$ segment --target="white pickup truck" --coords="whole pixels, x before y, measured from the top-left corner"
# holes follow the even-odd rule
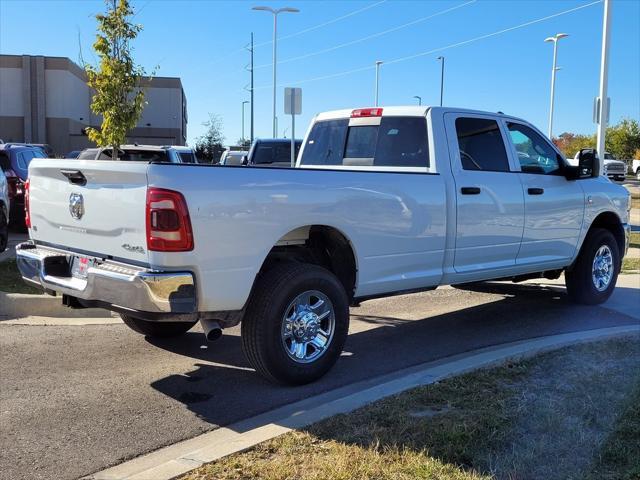
[[[618,160],[613,154],[605,151],[603,163],[602,175],[612,180],[619,181],[624,181],[627,171],[627,165],[625,161]],[[580,151],[577,151],[573,159],[568,159],[568,162],[572,165],[578,165]]]
[[[254,369],[273,381],[295,384],[313,381],[328,371],[339,357],[348,332],[349,306],[369,298],[433,289],[440,285],[499,279],[556,278],[564,272],[569,296],[578,303],[595,304],[605,301],[613,290],[628,243],[630,199],[626,189],[593,175],[594,151],[583,151],[579,166],[570,166],[557,149],[535,128],[521,119],[502,114],[438,107],[389,107],[334,111],[316,116],[307,134],[295,168],[270,169],[121,161],[40,159],[31,162],[27,204],[30,240],[17,248],[18,265],[25,280],[61,297],[71,307],[103,307],[120,313],[126,324],[141,334],[167,337],[184,333],[200,320],[209,339],[242,321],[242,345]]]

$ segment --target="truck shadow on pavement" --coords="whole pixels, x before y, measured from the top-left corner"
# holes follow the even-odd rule
[[[323,378],[312,384],[296,387],[289,387],[270,384],[254,372],[243,357],[239,335],[227,335],[203,349],[204,340],[202,333],[190,332],[178,340],[164,341],[147,339],[156,347],[195,359],[193,371],[168,376],[152,383],[151,387],[181,403],[201,419],[214,426],[225,426],[284,405],[344,386],[390,373],[408,367],[489,346],[536,337],[612,326],[633,324],[638,322],[626,315],[597,307],[589,307],[571,304],[562,289],[509,283],[493,284],[472,284],[463,288],[500,294],[499,300],[418,320],[409,321],[385,317],[351,315],[354,319],[383,326],[352,334],[348,338],[342,355],[333,369]],[[425,296],[425,301],[437,301],[437,297]]]

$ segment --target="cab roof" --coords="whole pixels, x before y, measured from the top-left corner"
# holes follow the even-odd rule
[[[316,121],[338,119],[350,118],[354,110],[369,109],[382,109],[382,117],[391,116],[425,116],[430,109],[434,113],[442,113],[452,112],[476,114],[483,115],[502,116],[506,118],[510,118],[520,120],[510,115],[506,115],[500,111],[492,112],[463,108],[451,107],[407,105],[409,106],[389,106],[367,107],[361,107],[323,112],[318,114],[315,119]]]

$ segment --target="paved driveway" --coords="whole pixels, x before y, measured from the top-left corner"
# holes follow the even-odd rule
[[[0,325],[0,479],[75,479],[132,457],[215,428],[330,389],[420,363],[495,344],[557,333],[639,323],[634,304],[640,304],[640,276],[623,276],[610,304],[604,307],[586,307],[569,304],[562,289],[524,284],[485,284],[469,289],[442,288],[431,292],[367,302],[352,311],[352,331],[338,365],[323,379],[307,387],[287,388],[268,384],[252,371],[242,356],[238,328],[227,331],[220,341],[207,345],[198,329],[175,341],[148,341],[121,325],[39,326]]]

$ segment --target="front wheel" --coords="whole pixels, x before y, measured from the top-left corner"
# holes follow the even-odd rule
[[[180,336],[185,333],[194,326],[196,322],[157,322],[149,321],[123,314],[120,315],[123,321],[127,326],[136,332],[152,338],[168,338]]]
[[[565,280],[568,294],[571,299],[578,303],[593,305],[605,302],[610,296],[614,290],[621,263],[621,259],[617,242],[610,231],[597,228],[588,233],[578,257],[572,268],[565,273]]]
[[[244,352],[249,362],[256,370],[270,381],[294,385],[309,383],[323,376],[336,362],[341,352],[348,333],[349,317],[348,298],[340,281],[329,271],[316,265],[288,262],[277,266],[258,277],[242,323],[241,335]]]

